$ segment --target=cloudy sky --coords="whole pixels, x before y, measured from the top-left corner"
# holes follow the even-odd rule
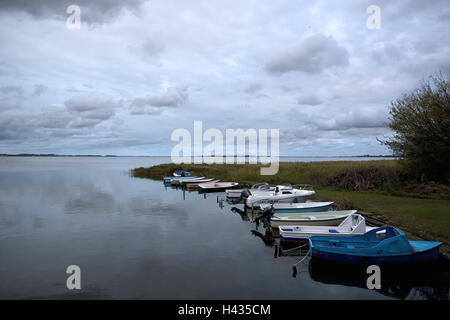
[[[385,154],[390,152],[375,140],[392,134],[386,126],[390,101],[416,87],[421,79],[439,71],[446,75],[450,74],[450,10],[449,1],[404,1],[380,0],[344,2],[340,1],[196,0],[0,0],[0,153],[39,153],[145,155],[169,155],[175,143],[169,140],[173,129],[185,128],[193,132],[193,120],[203,120],[203,128],[280,128],[280,155],[315,156]],[[66,8],[73,3],[81,8],[81,28],[70,30],[66,24]],[[381,8],[381,29],[369,29],[365,24],[370,15],[365,11],[372,4]]]

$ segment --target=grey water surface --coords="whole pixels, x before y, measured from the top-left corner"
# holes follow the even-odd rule
[[[365,286],[365,277],[354,279],[343,271],[329,272],[334,267],[325,265],[317,269],[307,261],[298,265],[298,274],[293,278],[292,265],[301,258],[297,256],[274,257],[273,239],[264,239],[266,230],[246,220],[245,216],[230,210],[232,206],[219,207],[216,194],[204,196],[194,192],[189,193],[164,187],[162,182],[130,177],[128,170],[136,167],[171,162],[168,157],[0,157],[0,299],[397,299],[448,299],[448,274],[437,268],[407,280],[384,282],[381,290],[368,290]],[[78,265],[81,269],[81,290],[68,290],[66,268],[70,265]],[[321,269],[326,272],[314,272]]]

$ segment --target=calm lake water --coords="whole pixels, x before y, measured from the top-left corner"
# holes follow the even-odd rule
[[[449,286],[447,269],[441,264],[415,270],[395,271],[383,277],[382,290],[367,290],[363,272],[343,270],[330,265],[309,263],[309,258],[298,266],[298,274],[293,278],[292,267],[301,257],[295,256],[274,257],[273,241],[264,238],[265,230],[249,222],[245,216],[230,210],[230,204],[220,209],[215,193],[206,197],[195,192],[187,193],[164,187],[162,182],[129,177],[128,170],[137,167],[169,162],[169,158],[146,157],[88,158],[54,157],[0,157],[0,299],[28,298],[39,299],[79,298],[91,299],[447,299]],[[82,269],[81,290],[75,292],[66,289],[66,267],[77,264]]]

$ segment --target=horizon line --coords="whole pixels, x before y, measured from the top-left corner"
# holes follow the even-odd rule
[[[68,154],[46,153],[0,153],[0,157],[15,157],[13,156],[22,157],[71,157],[172,157],[169,155],[129,155],[99,154]],[[322,158],[345,157],[397,157],[394,155],[370,154],[365,154],[361,155],[333,155],[329,156],[311,155],[307,156],[303,155],[280,155],[277,157],[292,158]],[[251,155],[232,155],[232,157],[244,157],[248,158]],[[201,156],[204,157],[217,157],[212,155],[210,156]],[[226,155],[222,155],[223,158],[227,157]],[[270,155],[266,156],[267,157],[271,157]]]

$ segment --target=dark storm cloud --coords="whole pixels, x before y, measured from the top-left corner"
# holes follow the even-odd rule
[[[384,124],[388,115],[385,107],[394,99],[418,86],[421,79],[439,71],[450,75],[449,0],[423,1],[416,0],[372,2],[368,0],[344,3],[331,1],[295,3],[291,0],[269,1],[201,1],[189,2],[181,0],[159,1],[117,0],[54,0],[0,1],[0,140],[0,152],[40,151],[43,147],[56,153],[73,152],[124,154],[170,154],[170,135],[175,123],[177,127],[192,128],[192,120],[204,120],[205,126],[223,129],[244,127],[267,128],[280,128],[280,139],[288,144],[286,155],[322,154],[326,150],[338,154],[337,145],[354,154],[390,152],[378,148],[377,136],[388,132]],[[68,4],[81,6],[81,20],[90,24],[103,23],[100,27],[68,30],[65,25]],[[381,7],[381,29],[370,30],[366,27],[367,7],[373,3]],[[155,137],[162,138],[152,147],[147,141],[155,141]],[[189,89],[176,87],[181,84],[189,84]]]
[[[348,66],[349,52],[343,47],[338,45],[337,41],[331,36],[327,37],[323,35],[319,34],[305,39],[299,46],[293,47],[277,53],[272,56],[267,62],[264,69],[270,74],[276,75],[292,71],[302,71],[308,73],[319,73],[326,69],[341,66]]]
[[[38,114],[14,114],[4,113],[0,119],[0,140],[17,140],[24,139],[43,138],[47,136],[70,136],[81,133],[77,129],[91,129],[104,122],[114,117],[116,112],[122,105],[121,101],[116,102],[109,99],[105,100],[95,97],[76,97],[65,101],[63,105],[53,105],[42,108]],[[2,111],[2,105],[0,100],[0,111]],[[67,130],[65,133],[60,130]]]
[[[187,87],[179,87],[177,88],[169,88],[164,94],[160,95],[148,95],[144,97],[137,98],[133,100],[130,106],[130,113],[134,115],[145,114],[151,115],[155,115],[160,114],[163,110],[163,108],[170,108],[177,107],[184,104],[188,101],[188,96]]]
[[[148,39],[142,44],[141,51],[145,56],[154,57],[159,55],[164,51],[164,47],[162,43],[156,41],[154,40]]]
[[[5,86],[1,86],[0,89],[0,113],[6,111],[11,110],[15,110],[20,109],[19,101],[21,101],[24,95],[24,91],[23,87],[19,86],[11,85],[7,85]]]
[[[63,106],[50,106],[42,109],[41,113],[37,117],[38,126],[45,128],[52,129],[57,129],[66,128],[70,122],[74,120],[74,115],[70,114],[67,109]]]
[[[0,93],[4,94],[2,95],[7,95],[14,94],[19,96],[23,95],[24,91],[24,90],[21,86],[7,85],[8,86],[4,86],[0,87]]]
[[[246,93],[249,94],[253,94],[261,90],[262,89],[262,85],[259,83],[253,83],[249,85],[244,89],[245,94]]]
[[[32,133],[36,127],[36,123],[35,119],[31,116],[25,115],[13,115],[5,114],[0,117],[0,140],[19,140],[24,139],[30,137]]]
[[[35,96],[39,96],[45,92],[46,90],[47,92],[48,87],[44,85],[40,84],[36,84],[34,87],[34,94]]]
[[[97,24],[111,21],[118,16],[123,8],[130,10],[136,10],[146,0],[0,0],[0,11],[8,12],[15,12],[20,11],[25,12],[36,18],[52,18],[65,19],[70,15],[66,13],[67,7],[71,5],[78,5],[81,10],[81,21]]]
[[[75,117],[68,125],[72,128],[92,128],[104,121],[109,119],[115,115],[116,110],[122,106],[122,101],[116,102],[109,100],[103,100],[97,97],[75,97],[77,98],[72,98],[64,102],[65,105],[69,113]]]
[[[326,108],[314,107],[319,108],[317,113],[314,113],[309,110],[295,110],[293,116],[303,125],[318,131],[338,131],[352,129],[385,128],[387,127],[387,109],[382,111],[378,108],[368,106],[364,107],[355,107],[346,110],[342,108]]]
[[[300,104],[309,105],[315,106],[313,105],[318,105],[322,103],[322,100],[317,97],[318,96],[312,95],[304,95],[306,96],[302,96],[298,99],[298,103]]]
[[[20,107],[20,106],[16,104],[12,104],[12,103],[6,101],[0,100],[0,112],[7,111],[5,110],[10,110],[19,109]]]

